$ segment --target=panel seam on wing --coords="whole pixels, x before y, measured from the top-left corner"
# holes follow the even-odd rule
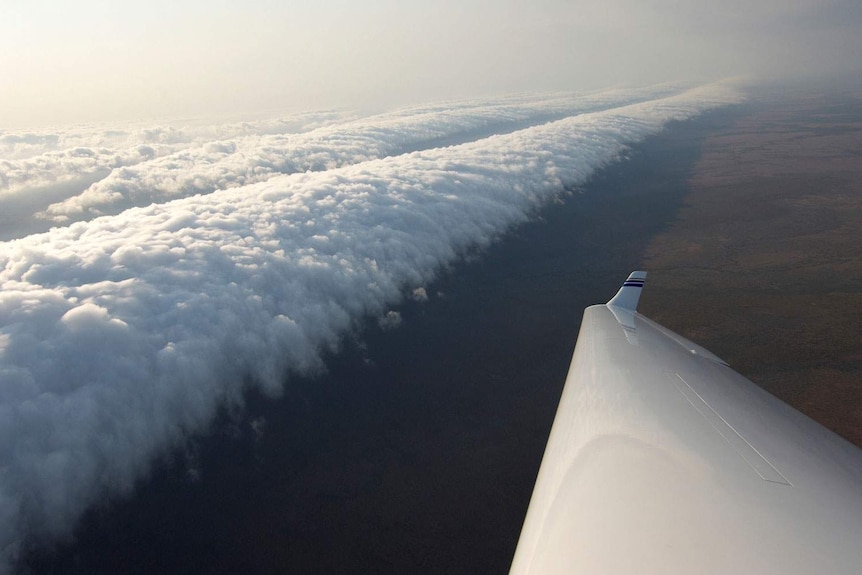
[[[693,407],[710,425],[742,458],[751,469],[763,480],[768,482],[792,486],[791,482],[725,419],[678,373],[673,373],[676,377],[671,379],[677,389]]]

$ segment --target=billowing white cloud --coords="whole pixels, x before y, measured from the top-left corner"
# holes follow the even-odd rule
[[[194,165],[183,161],[184,156],[198,157],[205,162],[216,161],[220,152],[222,156],[231,148],[231,143],[219,145],[219,141],[228,138],[262,138],[309,131],[335,122],[354,118],[355,114],[337,112],[300,113],[273,119],[216,124],[169,126],[106,126],[76,127],[38,132],[0,133],[0,239],[10,239],[38,231],[43,231],[60,222],[33,219],[34,214],[83,192],[107,178],[121,179],[129,167],[178,153],[180,157],[164,162],[175,170],[193,169]],[[153,172],[153,167],[136,171],[135,175]],[[114,206],[123,203],[115,199]]]
[[[659,86],[646,91],[619,90],[589,95],[523,96],[410,108],[297,134],[289,133],[272,134],[261,128],[273,128],[269,124],[249,126],[250,134],[240,136],[246,126],[234,124],[201,130],[138,129],[148,143],[125,149],[75,147],[22,160],[0,162],[0,208],[7,214],[6,231],[0,230],[0,238],[7,239],[98,216],[117,213],[128,208],[255,183],[280,174],[313,171],[321,171],[434,146],[449,145],[581,113],[614,107],[679,91],[671,86]]]
[[[427,290],[423,287],[418,287],[413,290],[412,295],[412,299],[418,302],[424,302],[428,300]]]
[[[340,337],[362,317],[383,317],[403,297],[432,280],[437,270],[469,249],[486,244],[571,186],[582,183],[598,168],[620,157],[628,145],[660,130],[663,125],[740,99],[729,86],[713,85],[664,98],[571,117],[454,146],[417,151],[323,171],[274,176],[262,182],[133,209],[0,244],[0,555],[7,566],[28,536],[52,537],[67,533],[86,508],[100,497],[128,492],[156,455],[207,427],[220,405],[241,401],[244,386],[251,385],[277,395],[289,374],[320,369],[324,350],[336,348]],[[477,125],[468,115],[457,120],[469,131]]]
[[[9,160],[25,159],[47,153],[78,148],[104,148],[116,150],[139,146],[192,144],[225,139],[255,135],[300,133],[356,118],[356,113],[341,111],[323,111],[319,112],[305,112],[253,120],[213,123],[202,120],[179,122],[164,125],[142,124],[116,124],[80,125],[17,131],[0,130],[0,159]]]
[[[382,330],[391,330],[400,326],[403,320],[399,311],[394,310],[390,310],[378,319],[378,324]]]

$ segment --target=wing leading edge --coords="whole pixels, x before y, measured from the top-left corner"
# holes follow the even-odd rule
[[[510,572],[514,574],[595,573],[859,573],[862,558],[862,451],[753,384],[706,350],[635,312],[646,273],[634,272],[609,304],[587,307],[563,392]]]

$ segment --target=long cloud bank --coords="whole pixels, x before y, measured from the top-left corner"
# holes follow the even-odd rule
[[[354,113],[330,111],[326,112],[302,113],[253,121],[210,124],[114,126],[78,126],[52,130],[13,132],[0,132],[0,240],[11,239],[39,231],[46,231],[52,224],[56,225],[56,218],[33,218],[37,214],[50,206],[79,195],[93,185],[113,176],[116,171],[174,154],[190,153],[202,147],[211,148],[213,142],[229,139],[250,139],[301,133],[356,118]]]
[[[145,142],[125,149],[80,146],[21,160],[0,160],[0,210],[15,216],[14,222],[7,222],[7,233],[0,229],[0,238],[10,239],[56,226],[116,214],[129,208],[264,181],[277,175],[331,169],[426,148],[479,139],[496,132],[505,132],[581,113],[605,109],[659,97],[674,91],[673,86],[659,86],[648,90],[604,92],[590,95],[528,96],[495,100],[451,102],[443,106],[415,107],[323,127],[301,133],[256,131],[243,134],[235,124],[191,133],[161,129],[131,132],[146,135]],[[201,141],[208,133],[217,136]]]
[[[102,497],[128,493],[156,456],[209,426],[220,405],[238,401],[249,384],[276,395],[290,374],[320,368],[322,351],[335,348],[340,337],[363,317],[380,317],[406,293],[432,280],[436,271],[471,248],[486,244],[571,186],[584,183],[595,170],[619,158],[629,145],[659,131],[668,121],[686,119],[708,109],[739,101],[740,95],[728,85],[711,85],[666,98],[569,118],[460,145],[415,152],[326,171],[274,176],[263,182],[139,208],[0,244],[0,558],[7,570],[28,541],[67,535],[85,510]]]
[[[78,125],[32,130],[0,130],[0,158],[7,160],[18,160],[35,157],[44,154],[77,148],[98,148],[121,149],[144,145],[185,145],[222,139],[254,135],[300,133],[335,123],[341,123],[356,117],[355,113],[340,111],[320,111],[316,112],[304,112],[252,120],[213,123],[202,120],[192,120],[161,124],[144,123],[130,124],[108,124]]]
[[[33,189],[99,172],[137,164],[189,148],[194,148],[217,141],[239,138],[278,136],[308,132],[318,128],[352,119],[356,115],[342,112],[321,112],[296,114],[272,119],[244,122],[179,126],[147,126],[129,127],[107,126],[86,126],[38,132],[0,133],[0,197],[24,190]]]

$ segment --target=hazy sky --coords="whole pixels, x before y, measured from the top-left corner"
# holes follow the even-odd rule
[[[110,0],[2,0],[0,12],[0,128],[62,122],[251,113],[265,108],[375,107],[445,98],[530,90],[573,90],[752,74],[825,74],[858,67],[862,57],[862,3],[857,0],[492,0],[284,0],[280,1],[164,0],[129,2]]]

